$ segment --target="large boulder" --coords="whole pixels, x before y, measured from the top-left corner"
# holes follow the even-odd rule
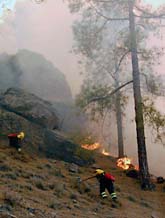
[[[72,97],[71,90],[67,82],[64,74],[58,69],[49,61],[40,54],[31,51],[25,50],[19,50],[17,54],[12,55],[4,54],[0,55],[0,89],[3,91],[11,87],[16,87],[21,88],[38,96],[44,99],[48,100],[52,102],[72,102]]]
[[[5,109],[27,119],[31,122],[35,122],[35,123],[47,128],[51,129],[55,129],[58,128],[58,118],[55,110],[52,106],[50,102],[41,99],[33,94],[25,92],[24,90],[16,88],[10,88],[0,96],[0,105]]]

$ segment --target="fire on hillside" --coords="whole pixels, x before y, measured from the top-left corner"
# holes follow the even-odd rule
[[[116,163],[118,167],[122,168],[124,170],[133,169],[138,171],[139,169],[139,167],[132,164],[132,159],[125,156],[125,157],[117,159],[117,163]],[[97,143],[89,144],[84,144],[80,146],[83,148],[89,150],[95,150],[99,149],[103,155],[108,156],[110,156],[110,153],[106,151],[100,143],[96,142]]]
[[[104,148],[101,153],[106,156],[110,156],[110,153],[106,151],[105,150]]]
[[[103,148],[101,147],[103,147],[100,143],[96,142],[97,143],[89,144],[84,144],[80,146],[83,148],[89,150],[97,150],[97,149],[101,150],[101,153],[106,156],[110,156],[110,153],[108,152]]]
[[[83,148],[89,150],[95,150],[101,148],[101,146],[97,141],[96,143],[90,144],[84,144],[80,146]]]
[[[127,157],[122,157],[124,158],[119,158],[117,161],[117,166],[123,169],[124,170],[132,169],[139,170],[139,167],[138,166],[134,166],[132,163],[132,159]]]

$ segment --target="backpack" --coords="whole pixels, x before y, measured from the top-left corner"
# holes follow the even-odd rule
[[[114,182],[115,181],[115,177],[109,173],[105,173],[104,175],[106,179],[110,180]]]

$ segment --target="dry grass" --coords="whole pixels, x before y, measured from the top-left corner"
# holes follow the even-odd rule
[[[12,148],[8,148],[0,147],[0,174],[1,178],[0,183],[1,187],[0,196],[0,217],[7,217],[9,213],[18,218],[28,218],[32,217],[41,218],[63,218],[67,216],[68,218],[77,217],[84,218],[88,217],[93,218],[98,217],[103,218],[150,218],[154,213],[157,218],[163,218],[165,213],[165,203],[164,184],[156,185],[156,191],[152,192],[144,191],[140,190],[139,184],[136,180],[126,177],[125,173],[121,170],[116,168],[115,163],[115,159],[96,154],[96,163],[107,171],[111,171],[116,176],[116,190],[122,206],[118,208],[113,207],[110,197],[104,200],[100,199],[98,194],[99,190],[97,180],[93,179],[83,183],[79,183],[78,177],[85,178],[89,176],[93,173],[93,167],[79,167],[78,172],[73,173],[69,171],[70,164],[62,161],[33,157],[23,151],[20,155]]]

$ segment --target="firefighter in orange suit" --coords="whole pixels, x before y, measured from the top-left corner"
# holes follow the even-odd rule
[[[96,169],[95,172],[96,177],[100,184],[100,194],[102,198],[107,198],[107,195],[105,191],[107,189],[110,195],[112,200],[115,201],[117,200],[117,196],[115,192],[114,185],[115,178],[109,173],[104,172],[102,169]]]
[[[14,147],[19,151],[17,152],[21,152],[22,143],[21,143],[25,136],[24,132],[20,132],[18,133],[12,133],[8,135],[9,143],[10,146]]]

